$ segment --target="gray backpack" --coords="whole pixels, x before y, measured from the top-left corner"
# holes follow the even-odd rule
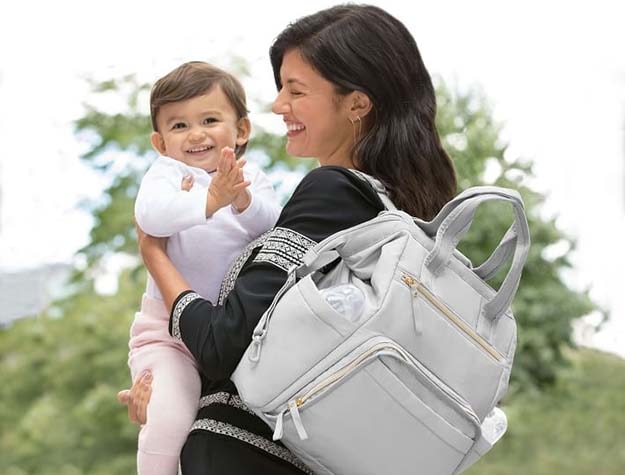
[[[490,449],[493,441],[483,435],[485,421],[507,390],[516,343],[516,324],[510,308],[529,249],[530,238],[522,200],[516,191],[495,187],[471,187],[448,203],[431,222],[425,222],[394,209],[377,180],[359,175],[374,185],[388,209],[371,220],[333,235],[308,250],[301,266],[290,269],[287,281],[255,328],[252,342],[232,377],[245,404],[274,429],[274,434],[316,474],[338,475],[409,474],[446,475],[461,472]],[[488,260],[475,269],[455,248],[467,231],[480,204],[492,200],[510,203],[514,211],[514,222]],[[323,296],[322,291],[343,284],[351,284],[365,295],[361,313],[350,319],[339,313]],[[501,287],[496,291],[485,282],[512,257],[512,263]],[[340,256],[339,264],[326,274],[319,270]]]

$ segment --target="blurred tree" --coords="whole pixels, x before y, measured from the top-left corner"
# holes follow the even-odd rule
[[[96,294],[92,285],[84,285],[80,292],[65,300],[58,302],[43,315],[17,321],[0,332],[0,401],[0,473],[8,475],[29,474],[84,474],[121,475],[135,472],[136,426],[129,424],[125,413],[114,398],[117,390],[130,382],[126,365],[129,325],[145,284],[143,275],[124,272],[120,277],[119,293],[110,297]]]
[[[568,364],[562,350],[573,346],[571,321],[599,309],[590,299],[587,291],[581,292],[568,287],[563,279],[566,272],[572,268],[568,253],[576,248],[574,241],[557,228],[555,218],[542,216],[540,210],[546,197],[531,189],[532,165],[517,158],[511,159],[507,153],[507,145],[501,141],[501,125],[495,122],[488,101],[479,89],[453,92],[442,83],[438,88],[438,107],[437,124],[446,149],[454,159],[460,189],[487,184],[516,189],[523,196],[532,242],[521,283],[513,304],[513,312],[518,323],[518,344],[512,376],[513,390],[540,388],[554,383],[559,370]],[[477,265],[485,261],[495,248],[513,219],[512,210],[502,210],[500,205],[487,203],[476,213],[476,223],[460,244],[459,249]],[[495,276],[491,283],[495,288],[499,287],[507,271],[507,267]],[[552,251],[563,248],[567,251],[553,257]]]
[[[150,124],[146,106],[149,87],[132,76],[93,84],[93,101],[85,105],[85,114],[76,124],[76,134],[89,148],[82,159],[110,179],[101,199],[86,205],[95,218],[88,245],[80,251],[85,263],[74,274],[75,293],[39,316],[16,323],[0,332],[0,395],[3,403],[0,407],[0,472],[12,475],[37,474],[125,474],[133,472],[136,430],[114,398],[117,390],[130,384],[126,365],[128,329],[145,284],[145,277],[136,255],[133,221],[133,202],[140,178],[155,156],[149,145]],[[573,242],[557,229],[554,219],[539,216],[544,197],[530,189],[531,165],[506,157],[506,145],[500,142],[500,126],[494,122],[487,101],[478,91],[454,92],[440,83],[438,126],[445,146],[455,161],[461,188],[487,183],[516,188],[524,196],[533,244],[513,310],[519,322],[519,345],[513,377],[515,388],[538,388],[553,383],[560,368],[566,363],[561,349],[572,345],[570,321],[595,309],[587,294],[567,288],[561,274],[571,267],[566,254],[554,258],[546,251],[556,244],[566,243],[573,250]],[[461,244],[462,251],[477,263],[487,258],[510,223],[513,215],[491,210],[478,213],[478,223]],[[298,170],[301,175],[313,164],[285,156],[284,139],[256,127],[247,156],[258,158],[268,170]],[[106,271],[108,258],[122,254],[129,256],[131,265],[120,274],[118,293],[111,296],[95,292],[97,279]],[[94,104],[123,103],[127,108],[114,112]],[[494,286],[501,284],[502,272],[492,281]]]

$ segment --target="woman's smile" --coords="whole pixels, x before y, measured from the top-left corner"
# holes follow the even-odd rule
[[[287,135],[290,139],[299,135],[305,130],[305,126],[303,124],[294,122],[286,122],[287,128]]]

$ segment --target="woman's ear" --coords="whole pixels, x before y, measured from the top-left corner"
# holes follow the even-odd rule
[[[237,125],[237,132],[236,145],[241,146],[248,142],[251,132],[251,123],[248,117],[243,117],[238,120]]]
[[[355,118],[363,119],[367,116],[373,107],[372,102],[368,95],[361,91],[352,91],[350,95],[349,101],[350,107],[349,113],[352,120],[358,120]]]
[[[165,142],[161,134],[160,133],[155,131],[154,133],[153,131],[150,137],[153,148],[162,155],[166,155],[166,147]]]

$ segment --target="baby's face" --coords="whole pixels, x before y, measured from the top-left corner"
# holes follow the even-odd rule
[[[157,119],[158,131],[153,133],[152,142],[155,147],[161,154],[180,161],[190,166],[200,168],[210,172],[216,169],[222,148],[227,146],[234,149],[238,145],[242,145],[247,139],[244,128],[241,124],[246,118],[238,120],[235,110],[220,87],[216,85],[208,93],[183,101],[166,104],[160,108]]]

